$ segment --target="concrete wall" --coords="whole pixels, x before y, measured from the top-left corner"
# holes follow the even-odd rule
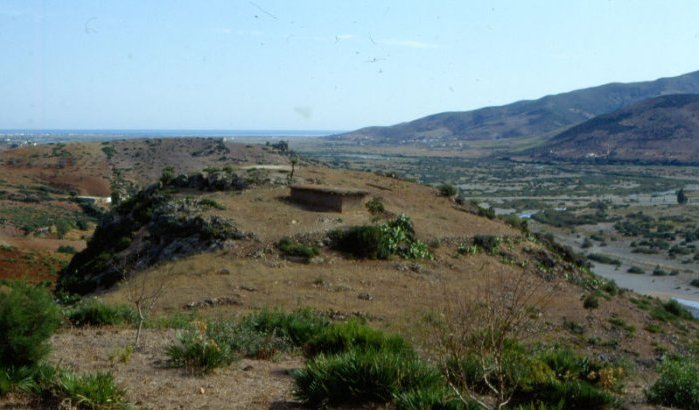
[[[306,205],[313,208],[324,211],[341,212],[361,206],[363,202],[363,195],[340,195],[323,192],[304,189],[295,189],[291,187],[291,201]]]

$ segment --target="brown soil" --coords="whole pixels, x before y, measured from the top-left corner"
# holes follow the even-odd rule
[[[53,350],[51,361],[67,368],[82,372],[111,371],[115,376],[116,382],[127,390],[129,400],[141,409],[248,409],[289,408],[293,405],[292,380],[287,371],[302,366],[302,359],[291,357],[280,357],[273,361],[241,360],[228,367],[204,376],[189,373],[181,369],[168,368],[164,352],[167,346],[175,342],[177,334],[173,331],[162,331],[146,330],[142,335],[140,348],[122,361],[119,357],[126,347],[133,343],[135,331],[130,329],[108,328],[71,329],[56,335],[52,340]]]

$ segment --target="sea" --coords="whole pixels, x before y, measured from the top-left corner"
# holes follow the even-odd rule
[[[24,142],[37,144],[88,141],[105,141],[119,139],[148,138],[170,138],[189,137],[212,138],[285,138],[320,137],[342,133],[344,130],[269,130],[265,129],[247,130],[186,130],[180,129],[176,130],[166,129],[131,129],[125,130],[115,129],[5,129],[0,131],[0,143]]]

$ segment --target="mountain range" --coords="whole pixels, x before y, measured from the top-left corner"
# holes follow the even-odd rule
[[[571,160],[588,159],[622,162],[634,161],[647,162],[658,162],[695,163],[699,161],[699,94],[673,94],[649,99],[597,117],[572,127],[548,140],[545,144],[531,151],[535,156]]]
[[[339,142],[352,142],[367,145],[406,145],[447,146],[474,140],[491,140],[506,139],[530,136],[552,136],[572,126],[590,120],[599,115],[606,114],[641,101],[665,95],[699,93],[699,71],[675,77],[663,78],[652,81],[628,83],[614,83],[547,96],[534,100],[525,100],[502,106],[488,107],[470,111],[438,113],[412,121],[390,126],[379,126],[363,128],[352,132],[334,135],[326,138]]]

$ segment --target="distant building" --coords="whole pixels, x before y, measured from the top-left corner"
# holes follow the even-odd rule
[[[320,211],[342,212],[354,209],[360,209],[363,205],[363,201],[368,194],[366,191],[314,185],[292,185],[290,198],[292,202],[298,203]]]

